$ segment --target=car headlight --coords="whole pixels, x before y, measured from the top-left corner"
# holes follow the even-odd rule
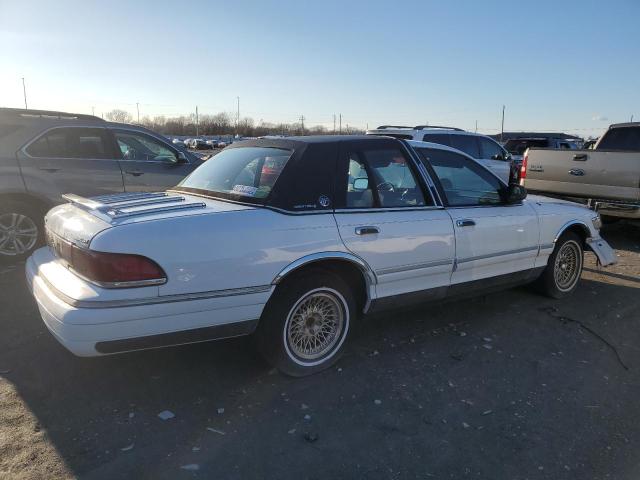
[[[591,220],[593,225],[596,230],[600,230],[600,229],[602,226],[602,222],[599,214],[591,218]]]

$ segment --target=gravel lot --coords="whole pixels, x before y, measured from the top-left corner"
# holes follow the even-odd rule
[[[619,265],[599,272],[590,253],[580,286],[571,298],[556,302],[521,288],[475,299],[436,305],[367,319],[361,333],[335,368],[310,378],[290,379],[270,370],[254,352],[249,338],[93,359],[76,358],[61,347],[46,330],[25,287],[22,265],[0,268],[0,478],[296,478],[333,478],[640,479],[640,229],[619,224],[602,232],[619,254]],[[164,421],[157,415],[166,410],[176,415]]]

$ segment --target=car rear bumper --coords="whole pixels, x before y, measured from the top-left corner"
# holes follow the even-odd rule
[[[640,219],[640,203],[605,201],[597,201],[595,204],[595,208],[598,213],[605,216],[633,219]]]
[[[145,305],[133,299],[129,302],[120,302],[115,306],[109,302],[101,302],[109,306],[101,306],[99,301],[80,302],[76,305],[62,294],[39,273],[40,267],[33,255],[26,263],[26,278],[28,286],[36,300],[43,321],[54,337],[71,352],[79,356],[94,356],[212,340],[249,334],[254,331],[265,304],[273,289],[265,289],[241,294],[221,295],[207,298],[197,297],[191,299],[185,296],[169,301],[161,296]]]

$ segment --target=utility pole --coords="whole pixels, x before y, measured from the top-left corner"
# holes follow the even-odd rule
[[[302,134],[303,136],[305,132],[304,129],[304,122],[305,118],[304,115],[301,115],[300,117],[301,125]]]
[[[505,107],[505,105],[503,105],[502,110],[502,119],[501,134],[500,139],[501,143],[503,142],[504,126]]]
[[[631,117],[630,122],[633,122],[634,115],[632,113]]]
[[[26,90],[25,81],[24,77],[22,77],[23,91],[24,99],[25,109],[28,109],[27,102]]]
[[[199,135],[199,119],[198,108],[197,104],[195,109],[196,115],[196,137],[200,136]]]
[[[96,107],[92,106],[92,115],[95,116],[95,108]]]
[[[140,121],[139,106],[139,105],[138,101],[137,103],[136,101],[137,117],[137,122],[139,125]]]
[[[240,122],[240,98],[241,97],[237,96],[237,130],[239,130]]]
[[[475,122],[475,133],[477,133],[478,125],[477,119]]]
[[[336,116],[337,115],[333,114],[333,133],[335,136],[336,132]]]
[[[339,114],[339,133],[342,134],[342,114]]]

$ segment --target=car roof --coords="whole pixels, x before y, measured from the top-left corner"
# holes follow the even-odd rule
[[[464,152],[455,148],[446,145],[430,142],[421,141],[417,140],[406,140],[407,143],[413,147],[420,148],[426,148],[442,150],[449,151],[458,154],[460,154],[472,160],[477,161],[475,159]]]
[[[488,138],[492,138],[483,134],[468,131],[453,127],[430,127],[426,126],[421,128],[407,127],[389,127],[367,130],[367,135],[395,135],[397,134],[408,135],[423,134],[421,135],[438,134],[465,135]]]

